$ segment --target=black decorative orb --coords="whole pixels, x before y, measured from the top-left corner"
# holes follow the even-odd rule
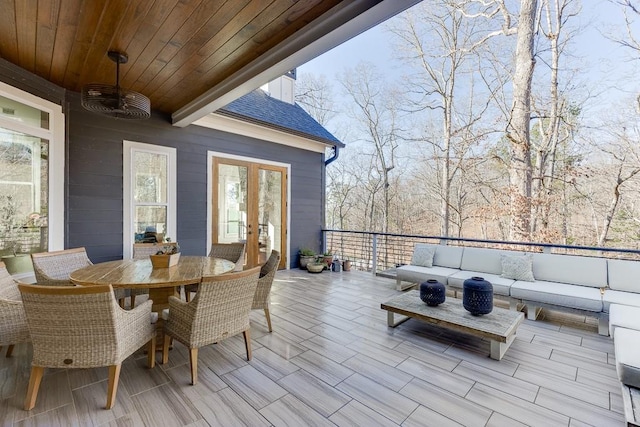
[[[446,289],[444,284],[441,283],[434,279],[430,279],[420,284],[420,299],[428,305],[431,306],[436,306],[444,302],[446,297],[445,293]]]
[[[472,278],[465,280],[463,284],[463,305],[465,309],[475,316],[491,313],[493,306],[493,288],[492,284],[481,277],[472,277]]]

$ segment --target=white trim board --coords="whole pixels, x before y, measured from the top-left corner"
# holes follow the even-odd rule
[[[195,125],[262,140],[301,149],[318,153],[325,153],[326,148],[330,145],[299,136],[240,120],[212,113],[192,123]]]

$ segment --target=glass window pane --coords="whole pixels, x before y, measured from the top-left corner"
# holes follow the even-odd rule
[[[258,217],[259,223],[259,240],[260,262],[265,262],[270,254],[271,250],[279,250],[282,254],[282,243],[281,239],[282,231],[282,173],[278,171],[264,170],[260,170],[259,173]]]
[[[20,123],[43,129],[49,129],[49,113],[40,110],[2,96],[0,96],[0,116],[6,119],[14,120]]]
[[[166,155],[160,154],[141,152],[134,152],[133,160],[134,174],[134,199],[136,203],[167,203],[167,176],[168,160]]]
[[[27,253],[45,251],[48,247],[48,154],[49,144],[47,140],[2,128],[0,128],[0,253],[4,255],[14,253]]]
[[[220,164],[218,178],[218,190],[219,194],[218,201],[218,230],[217,243],[223,243],[242,242],[246,241],[247,225],[247,168],[243,166]]]
[[[160,241],[164,238],[173,236],[166,236],[167,222],[167,206],[142,206],[138,205],[135,209],[134,227],[135,233],[135,242],[142,242],[145,237],[145,232],[150,233],[157,233],[158,241]]]

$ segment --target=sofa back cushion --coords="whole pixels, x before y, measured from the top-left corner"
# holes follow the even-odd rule
[[[521,252],[513,251],[508,251],[493,249],[465,247],[463,252],[460,269],[467,271],[471,271],[495,274],[499,276],[502,272],[501,254],[511,254],[515,255],[522,254]]]
[[[433,265],[437,266],[460,269],[461,265],[462,257],[464,248],[455,246],[435,245],[436,251],[434,256]]]
[[[640,261],[608,259],[607,263],[608,269],[608,281],[609,287],[613,290],[632,292],[636,293],[640,293],[640,283],[637,278],[640,277]]]
[[[535,253],[533,257],[533,274],[536,280],[571,284],[598,288],[607,286],[607,263],[606,259],[602,258],[566,255]]]

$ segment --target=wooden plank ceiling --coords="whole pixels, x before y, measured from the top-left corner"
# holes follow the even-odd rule
[[[153,109],[173,113],[275,48],[278,44],[302,32],[316,20],[359,2],[365,11],[380,1],[302,0],[24,0],[0,0],[0,57],[69,90],[79,92],[85,83],[115,84],[116,65],[106,56],[109,49],[128,53],[129,62],[120,68],[122,87],[140,92],[150,98]]]

